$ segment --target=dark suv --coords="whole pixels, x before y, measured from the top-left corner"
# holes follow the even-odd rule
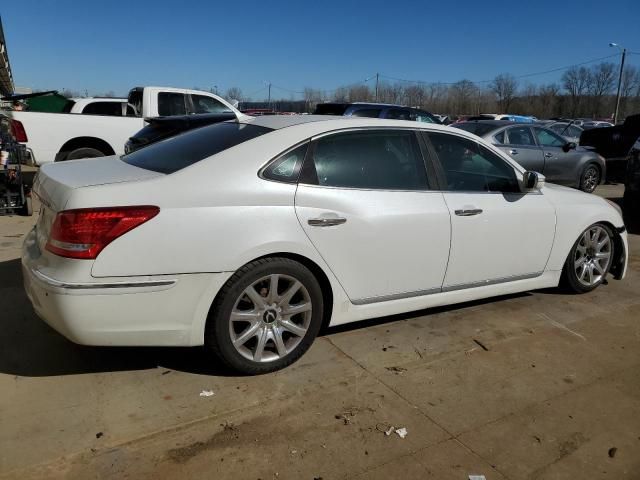
[[[391,119],[408,120],[430,123],[440,124],[441,122],[432,114],[426,111],[414,108],[399,105],[375,103],[356,102],[352,103],[343,103],[334,102],[330,103],[319,103],[313,113],[317,115],[332,115],[362,117]]]

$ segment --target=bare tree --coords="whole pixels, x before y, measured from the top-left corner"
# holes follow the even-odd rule
[[[613,88],[615,81],[615,72],[616,68],[613,63],[605,62],[591,67],[587,89],[592,101],[592,107],[591,112],[593,116],[599,117],[602,105],[602,100],[603,96],[610,93]]]
[[[312,112],[317,104],[322,102],[324,97],[323,92],[320,90],[314,89],[310,87],[304,87],[303,94],[305,102],[305,108],[307,112]]]
[[[405,87],[404,92],[404,103],[410,106],[417,107],[424,107],[425,92],[424,87],[416,85]]]
[[[235,100],[239,102],[244,100],[243,93],[242,95],[242,90],[238,87],[232,87],[227,90],[225,97],[228,100]]]
[[[103,97],[110,98],[115,98],[116,96],[114,91],[111,90],[106,92],[103,95]]]
[[[474,95],[477,91],[475,84],[469,80],[464,79],[451,86],[450,91],[452,103],[453,111],[459,114],[468,114],[473,113],[473,99]]]
[[[501,113],[508,113],[513,100],[516,94],[517,88],[517,80],[510,74],[501,74],[496,77],[490,85],[490,88],[496,96]]]
[[[355,85],[350,87],[348,91],[349,101],[354,102],[366,102],[371,100],[371,92],[368,86],[364,85]]]
[[[623,72],[621,88],[621,94],[620,117],[623,118],[630,113],[635,113],[634,107],[638,109],[637,101],[640,96],[640,70],[636,67],[632,65],[628,65],[624,68]]]
[[[590,73],[588,69],[584,67],[575,67],[575,66],[568,69],[562,76],[562,80],[563,86],[571,98],[571,116],[576,116],[583,96],[587,92],[587,87],[590,81]]]

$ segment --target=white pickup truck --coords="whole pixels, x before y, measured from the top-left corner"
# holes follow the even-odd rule
[[[104,156],[124,153],[124,146],[128,138],[144,127],[146,123],[144,118],[201,113],[215,113],[232,112],[238,117],[243,116],[237,109],[220,97],[209,92],[165,87],[135,87],[129,93],[125,116],[78,113],[48,113],[24,111],[5,112],[13,120],[12,127],[15,138],[27,147],[33,165],[41,165],[56,161]]]

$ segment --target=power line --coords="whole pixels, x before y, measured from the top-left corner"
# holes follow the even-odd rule
[[[525,78],[552,73],[568,69],[572,67],[580,66],[599,61],[619,56],[618,53],[581,62],[548,70],[514,76],[517,78]],[[409,83],[413,83],[425,85],[453,85],[459,82],[431,82],[415,80],[411,80],[394,77],[381,74],[381,77],[396,81]],[[488,80],[477,80],[471,82],[476,84],[483,83],[491,83],[493,79]]]

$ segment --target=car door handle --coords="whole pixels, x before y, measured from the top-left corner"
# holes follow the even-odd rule
[[[518,150],[514,149],[510,149],[509,153],[513,155],[517,155],[519,153]]]
[[[460,216],[472,216],[477,215],[482,213],[484,211],[481,209],[476,208],[474,209],[463,209],[455,210],[455,215]]]
[[[549,152],[548,152],[543,155],[547,158],[549,158],[553,156],[553,154]]]
[[[331,217],[329,218],[316,218],[308,219],[308,223],[310,226],[321,227],[326,227],[340,225],[346,223],[347,219],[340,217]]]

